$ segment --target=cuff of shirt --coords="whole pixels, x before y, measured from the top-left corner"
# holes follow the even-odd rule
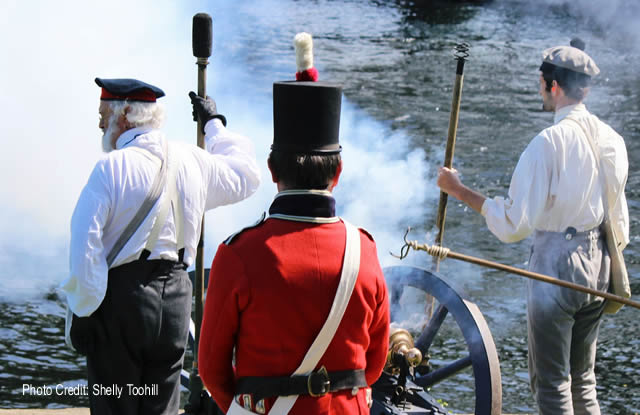
[[[480,212],[483,217],[487,217],[486,216],[488,209],[488,202],[491,200],[487,198],[483,203],[481,208],[481,212]]]
[[[205,133],[205,137],[210,138],[208,137],[216,136],[220,133],[219,132],[225,128],[222,122],[219,118],[213,118],[207,122],[204,129]]]

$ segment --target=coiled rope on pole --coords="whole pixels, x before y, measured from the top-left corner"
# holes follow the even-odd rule
[[[435,245],[421,244],[416,241],[407,241],[407,245],[415,250],[419,250],[427,252],[430,255],[436,257],[441,260],[445,259],[450,253],[450,249],[442,246]]]

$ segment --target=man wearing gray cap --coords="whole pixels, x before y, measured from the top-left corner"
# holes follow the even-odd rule
[[[609,126],[590,113],[582,102],[587,95],[591,79],[600,72],[594,61],[582,49],[585,43],[572,41],[572,46],[558,46],[544,51],[540,79],[540,89],[544,111],[555,111],[554,124],[535,136],[520,157],[512,177],[507,198],[499,197],[489,199],[462,184],[455,169],[440,168],[437,183],[442,190],[462,201],[484,216],[489,229],[503,242],[519,241],[534,233],[529,264],[530,270],[603,291],[608,290],[610,273],[610,257],[600,227],[607,211],[622,250],[629,241],[629,225],[627,204],[624,192],[628,171],[627,153],[623,139]],[[529,362],[531,387],[541,414],[600,414],[596,393],[596,382],[594,370],[598,329],[604,306],[601,298],[538,281],[529,280],[527,297]]]

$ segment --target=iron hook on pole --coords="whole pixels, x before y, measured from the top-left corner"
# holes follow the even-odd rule
[[[401,260],[407,257],[411,247],[411,243],[407,239],[407,237],[412,228],[408,227],[405,233],[403,238],[405,243],[402,247],[400,251],[400,255],[395,255],[393,252],[389,251],[390,255]]]

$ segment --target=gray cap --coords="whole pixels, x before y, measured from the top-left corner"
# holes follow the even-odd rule
[[[600,73],[600,71],[593,59],[583,51],[575,47],[569,46],[557,46],[545,50],[542,55],[543,57],[543,61],[551,64],[593,77]]]

